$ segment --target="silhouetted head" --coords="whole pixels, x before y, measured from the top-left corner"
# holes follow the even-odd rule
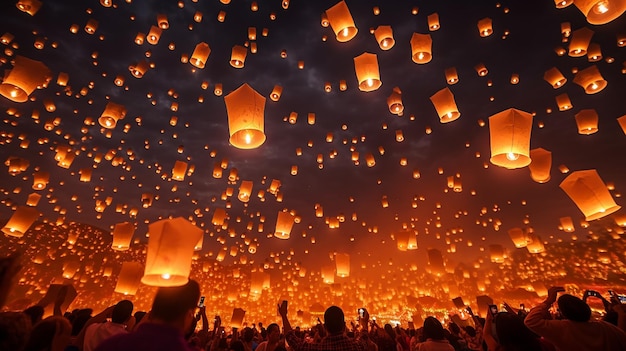
[[[174,287],[163,287],[159,288],[153,301],[151,312],[151,317],[167,323],[176,323],[184,321],[183,330],[187,330],[195,318],[194,315],[195,309],[200,297],[200,291],[199,284],[193,280],[189,280],[185,285]]]
[[[423,335],[425,339],[442,340],[446,337],[444,331],[442,324],[435,317],[429,316],[424,320],[423,331]]]
[[[569,294],[563,294],[557,301],[558,307],[562,315],[566,318],[573,321],[580,322],[587,322],[591,317],[591,309],[584,301],[577,297]]]
[[[336,306],[331,306],[326,309],[324,316],[324,325],[327,331],[331,334],[339,334],[343,332],[345,328],[345,324],[344,315],[342,309]]]
[[[519,316],[519,315],[506,312],[501,312],[496,315],[494,319],[496,335],[498,342],[505,350],[518,349],[532,350],[537,349],[540,345],[536,335],[529,330],[524,324],[523,317]]]
[[[23,313],[29,316],[31,320],[31,325],[35,325],[38,322],[42,320],[44,312],[44,308],[42,306],[38,305],[33,305],[24,310]]]
[[[17,312],[2,312],[0,315],[0,350],[22,350],[29,338],[31,327],[30,317],[23,313]]]
[[[113,309],[111,318],[113,323],[117,323],[121,324],[127,321],[132,315],[133,307],[133,303],[128,300],[122,300],[117,303]]]
[[[44,319],[35,325],[32,330],[28,341],[24,349],[26,351],[39,351],[50,350],[56,334],[58,334],[58,341],[60,345],[69,345],[72,328],[70,323],[66,318],[58,316],[52,316]]]

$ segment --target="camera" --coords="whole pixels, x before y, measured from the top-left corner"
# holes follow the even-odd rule
[[[200,308],[204,307],[205,300],[205,296],[201,296],[200,299],[199,304],[198,302],[198,307]]]
[[[359,308],[358,310],[358,314],[359,318],[364,318],[365,314],[365,308]]]

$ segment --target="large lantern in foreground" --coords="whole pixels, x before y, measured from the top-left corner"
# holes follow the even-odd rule
[[[596,220],[615,212],[622,207],[615,203],[605,184],[595,169],[589,170],[576,171],[571,174],[561,182],[560,186],[574,202],[585,216],[586,221]]]
[[[2,231],[8,236],[18,237],[22,237],[32,224],[36,221],[40,214],[40,212],[33,207],[29,206],[18,206],[16,210],[8,221],[2,229]]]
[[[141,282],[148,285],[157,286],[180,286],[188,283],[188,278],[191,268],[191,263],[194,247],[204,232],[185,219],[181,217],[171,219],[165,219],[149,224],[149,239],[147,252],[145,272]]]
[[[348,7],[346,3],[343,0],[325,11],[328,21],[336,36],[337,41],[342,42],[346,42],[355,37],[358,31]]]
[[[251,149],[256,148],[263,144],[266,139],[264,132],[264,118],[265,98],[257,92],[246,83],[231,93],[224,97],[227,111],[230,137],[229,142],[234,146],[241,149]]]
[[[510,169],[521,168],[526,166],[531,162],[530,155],[530,140],[533,116],[530,113],[511,108],[489,117],[490,137],[491,155],[490,162],[496,165]]]
[[[143,274],[144,268],[142,264],[138,262],[123,262],[122,267],[120,273],[118,277],[117,283],[114,291],[126,295],[135,295],[139,287],[141,280]]]
[[[368,53],[366,52],[354,58],[354,62],[356,74],[359,86],[359,90],[368,92],[376,90],[382,85],[382,81],[380,79],[379,66],[376,54]]]
[[[15,59],[14,67],[6,76],[0,85],[0,94],[9,99],[15,102],[24,102],[28,100],[28,96],[38,87],[43,85],[51,75],[50,69],[41,62],[17,55]]]
[[[446,87],[440,90],[430,97],[430,99],[434,106],[440,119],[440,123],[446,123],[451,122],[459,118],[461,114],[458,110],[453,94],[450,89]]]
[[[290,235],[295,219],[293,215],[289,212],[283,211],[279,211],[278,214],[276,224],[276,228],[274,236],[280,239],[289,239]]]
[[[616,19],[626,11],[626,0],[574,0],[574,4],[585,16],[590,24],[599,25],[608,23]]]

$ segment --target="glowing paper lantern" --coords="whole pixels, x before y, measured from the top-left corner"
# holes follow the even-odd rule
[[[432,39],[430,34],[413,33],[410,41],[412,58],[413,62],[420,64],[424,64],[430,62],[432,58]]]
[[[622,0],[574,0],[574,4],[585,16],[590,24],[599,25],[608,23],[616,19],[626,11],[626,1]]]
[[[147,42],[150,44],[154,45],[158,44],[160,37],[162,33],[162,29],[156,26],[151,26],[151,28],[146,37]]]
[[[337,276],[342,277],[348,277],[350,274],[350,255],[346,253],[338,253],[335,255],[336,271]]]
[[[274,236],[280,239],[289,239],[290,235],[294,222],[294,216],[289,212],[283,211],[279,211],[278,214]]]
[[[177,160],[172,170],[172,178],[173,180],[182,181],[184,180],[187,170],[188,165],[186,162]]]
[[[253,186],[253,182],[251,181],[242,181],[242,182],[239,189],[238,199],[242,202],[247,202],[249,201]]]
[[[626,115],[625,115],[618,118],[617,119],[618,122],[624,133],[625,135],[626,133]]]
[[[16,6],[19,10],[29,14],[29,15],[34,16],[40,8],[42,6],[42,2],[38,0],[19,0],[16,4]]]
[[[38,204],[42,196],[40,194],[36,193],[31,193],[30,195],[29,193],[26,203],[26,205],[33,207],[36,207]]]
[[[492,23],[492,19],[490,18],[484,18],[480,20],[479,20],[477,25],[478,27],[479,33],[481,37],[485,37],[490,36],[493,32]]]
[[[198,68],[203,69],[211,52],[211,50],[208,44],[204,42],[199,42],[196,46],[189,61],[190,64]]]
[[[574,1],[575,0],[554,0],[556,8],[561,9],[571,5]]]
[[[430,97],[430,99],[438,114],[441,123],[448,123],[453,121],[459,118],[461,114],[459,112],[453,95],[449,88],[446,87],[440,90],[436,93]]]
[[[535,182],[541,183],[545,183],[549,181],[551,177],[550,175],[551,165],[552,161],[551,152],[542,148],[539,148],[530,150],[530,154],[531,162],[528,166],[530,171],[531,177]]]
[[[586,55],[589,44],[594,33],[593,31],[585,27],[583,27],[572,32],[570,43],[568,51],[568,55],[572,57],[580,57]]]
[[[98,121],[101,126],[108,129],[114,129],[116,125],[117,121],[124,118],[127,112],[126,108],[122,105],[112,102],[108,102],[105,109],[99,118]]]
[[[0,94],[10,100],[17,102],[24,102],[28,100],[28,96],[37,88],[45,84],[51,75],[51,71],[41,62],[17,55],[15,58],[14,66],[5,77],[0,85]]]
[[[604,89],[607,85],[607,81],[603,78],[598,69],[597,66],[593,65],[585,69],[578,71],[573,80],[577,84],[584,88],[586,94],[594,94]]]
[[[430,249],[427,251],[428,257],[428,269],[432,275],[433,274],[439,276],[443,275],[445,272],[445,268],[443,258],[440,250],[434,249]]]
[[[598,120],[599,118],[597,112],[593,109],[583,109],[575,115],[575,119],[578,127],[578,134],[589,135],[598,132]]]
[[[529,241],[526,247],[529,253],[540,253],[546,250],[545,249],[543,242],[541,240],[541,238],[531,233],[528,233],[528,239]]]
[[[433,13],[433,14],[428,15],[427,19],[428,25],[430,31],[435,31],[439,29],[440,28],[439,17],[437,13]]]
[[[25,233],[40,215],[40,212],[33,207],[29,206],[18,206],[16,210],[2,229],[2,232],[9,236],[18,237],[22,237]]]
[[[322,279],[325,284],[333,284],[335,280],[334,281],[335,275],[335,267],[333,266],[323,266],[321,269],[321,275]]]
[[[243,85],[231,93],[224,97],[228,115],[229,130],[230,136],[229,142],[234,146],[241,149],[251,149],[256,148],[263,144],[266,139],[264,132],[264,116],[265,98],[247,84]]]
[[[408,231],[401,231],[394,234],[394,235],[396,242],[397,247],[399,251],[407,251],[409,248],[409,244],[410,238],[411,236],[415,236],[412,232]]]
[[[270,98],[271,100],[276,102],[279,101],[280,98],[282,94],[283,89],[282,86],[276,85],[273,88],[271,93],[270,94]]]
[[[214,214],[212,218],[212,224],[216,226],[221,226],[223,225],[225,220],[226,220],[227,215],[226,211],[222,208],[216,208],[214,212]]]
[[[378,89],[382,84],[380,77],[377,55],[375,54],[365,52],[359,56],[354,57],[354,62],[357,79],[359,86],[359,90],[367,92],[370,92]]]
[[[569,97],[567,93],[563,93],[555,97],[556,102],[559,109],[559,111],[565,111],[571,109],[573,106]]]
[[[521,248],[526,247],[529,241],[527,236],[524,231],[520,228],[513,228],[508,230],[508,233],[516,248]]]
[[[120,251],[124,251],[129,249],[132,238],[134,234],[135,228],[133,224],[129,222],[123,222],[121,223],[117,223],[114,227],[113,234],[112,232],[113,237],[112,246],[111,244],[112,249]]]
[[[336,36],[337,41],[342,42],[346,42],[355,37],[358,31],[355,24],[347,4],[342,0],[330,8],[325,11],[327,19]]]
[[[398,87],[394,87],[392,92],[390,96],[387,98],[387,102],[389,110],[392,114],[395,114],[401,116],[403,112],[404,108],[402,101],[401,91]]]
[[[573,172],[561,182],[560,186],[578,207],[585,216],[585,220],[589,221],[601,218],[610,214],[622,208],[615,203],[605,184],[600,177],[596,170],[592,169]]]
[[[157,286],[179,286],[187,283],[189,274],[191,269],[191,263],[194,247],[204,232],[180,216],[172,219],[165,219],[149,224],[149,239],[147,252],[145,272],[141,282],[148,285]]]
[[[533,116],[530,113],[511,108],[489,117],[491,155],[490,162],[496,165],[510,169],[525,167],[531,162],[530,155],[530,140]]]
[[[602,54],[600,45],[596,43],[590,43],[588,49],[587,53],[587,57],[589,62],[596,62],[601,60],[602,58]]]
[[[166,30],[169,28],[169,22],[166,14],[157,14],[157,24],[161,29]]]
[[[447,83],[450,85],[456,84],[459,80],[456,68],[455,67],[451,67],[446,69],[445,70],[445,74]]]
[[[503,246],[498,244],[491,244],[493,245],[489,245],[489,249],[491,262],[497,263],[501,263],[504,262],[505,255]]]
[[[563,231],[568,232],[574,232],[575,230],[572,218],[568,216],[564,217],[561,217],[560,220],[560,224],[562,228]]]
[[[544,80],[545,80],[555,89],[557,89],[561,87],[565,84],[567,80],[559,70],[555,67],[553,67],[545,72],[544,75]]]
[[[149,68],[149,63],[145,60],[141,60],[143,61],[140,61],[136,64],[129,66],[129,70],[134,77],[137,78],[142,78],[145,73]]]
[[[230,65],[235,68],[243,68],[244,66],[247,53],[247,48],[243,46],[238,45],[234,45],[232,49],[231,54]]]
[[[142,264],[138,262],[123,262],[122,265],[121,270],[118,276],[116,286],[114,291],[125,295],[135,295],[140,285],[144,270],[144,268]]]
[[[379,46],[382,50],[390,50],[395,44],[395,40],[393,36],[393,31],[391,26],[386,25],[382,25],[377,27],[374,31],[374,35],[377,42],[378,42]]]
[[[41,190],[45,189],[49,181],[49,173],[47,172],[40,171],[33,174],[33,183],[32,188],[35,190]]]

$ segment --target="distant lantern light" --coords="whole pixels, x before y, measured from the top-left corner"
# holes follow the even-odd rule
[[[571,109],[573,106],[569,97],[567,93],[563,93],[555,97],[556,102],[559,109],[559,111],[565,111]]]
[[[347,84],[346,80],[341,79],[339,83],[339,87],[340,91],[346,91],[347,89]]]
[[[124,118],[127,112],[126,108],[122,105],[112,102],[108,102],[103,112],[99,118],[98,121],[101,126],[108,129],[114,129],[118,121]]]
[[[35,89],[44,85],[51,76],[51,72],[46,65],[39,61],[34,60],[18,55],[15,58],[13,67],[4,78],[0,87],[0,94],[12,101],[17,102],[26,102],[29,96]]]
[[[575,0],[554,0],[556,8],[561,9],[571,5],[574,1]]]
[[[266,136],[264,133],[264,118],[265,98],[246,83],[228,95],[224,97],[227,110],[230,136],[229,142],[234,146],[241,149],[250,149],[257,148],[265,142]]]
[[[377,90],[382,84],[380,77],[377,55],[366,52],[354,58],[354,62],[357,79],[361,91],[369,92]]]
[[[34,16],[42,6],[42,2],[38,0],[18,0],[16,4],[16,6],[19,10],[24,12],[32,16]]]
[[[135,228],[133,224],[129,222],[123,222],[121,223],[117,223],[114,227],[113,234],[112,232],[113,238],[111,246],[112,250],[124,251],[129,249],[132,238],[134,234]]]
[[[146,41],[150,44],[154,45],[158,44],[160,37],[162,33],[162,29],[156,26],[151,26],[151,28],[146,37]]]
[[[515,73],[513,74],[512,74],[510,79],[510,83],[514,85],[519,83],[519,74]]]
[[[18,206],[8,221],[2,229],[2,231],[5,235],[19,238],[23,236],[33,223],[37,220],[41,213],[33,207],[29,206]]]
[[[578,128],[578,134],[589,135],[598,132],[598,121],[599,117],[595,109],[583,109],[576,114],[575,118]]]
[[[225,21],[226,13],[226,12],[222,10],[218,14],[217,19],[219,22],[223,22]]]
[[[196,46],[189,61],[190,64],[198,68],[203,69],[211,52],[211,50],[208,44],[204,42],[199,42]]]
[[[169,22],[166,14],[157,14],[157,26],[163,30],[167,30],[169,27]]]
[[[402,101],[401,91],[399,87],[394,87],[392,92],[390,96],[387,98],[387,102],[389,110],[392,114],[398,115],[402,115],[404,108]]]
[[[41,190],[45,189],[49,181],[49,173],[47,172],[39,171],[33,174],[33,183],[32,188],[35,190]]]
[[[97,20],[93,19],[89,19],[86,24],[84,30],[89,34],[93,34],[95,33],[97,29],[99,24]]]
[[[492,19],[490,18],[484,18],[479,20],[477,25],[479,33],[481,37],[486,37],[490,36],[493,32],[492,23]]]
[[[430,34],[413,33],[410,41],[411,49],[411,53],[413,62],[420,64],[424,64],[430,62],[432,58],[432,40]]]
[[[142,264],[138,262],[122,262],[121,269],[119,274],[117,277],[117,282],[114,291],[126,295],[135,295],[140,285],[142,276],[144,272],[144,268]]]
[[[588,47],[594,32],[590,29],[583,27],[572,32],[568,51],[568,55],[572,57],[581,57],[587,54]]]
[[[530,150],[531,163],[528,165],[532,180],[538,183],[545,183],[549,181],[551,177],[550,173],[552,161],[552,153],[549,151],[542,148],[538,148]]]
[[[444,72],[445,73],[446,81],[449,85],[451,85],[456,84],[459,80],[459,79],[456,68],[454,67],[449,67],[451,68],[446,68]]]
[[[596,64],[585,69],[578,71],[575,76],[573,80],[574,82],[584,88],[586,94],[594,94],[604,89],[608,85],[607,81],[603,78],[598,69]]]
[[[214,87],[214,95],[219,96],[221,96],[223,92],[222,85],[222,83],[216,83]]]
[[[270,98],[271,100],[276,102],[279,101],[280,98],[282,94],[283,89],[282,86],[278,85],[275,85],[273,88],[271,93],[270,94]]]
[[[290,235],[294,222],[294,216],[289,212],[283,211],[279,211],[277,216],[276,227],[274,234],[274,236],[280,239],[289,239]]]
[[[346,42],[354,38],[358,31],[346,2],[342,0],[330,8],[325,11],[328,21],[336,36],[337,41],[342,42]]]
[[[560,71],[555,67],[550,68],[552,69],[547,70],[544,74],[544,80],[548,82],[554,89],[557,89],[563,86],[567,81],[567,80]]]
[[[430,99],[438,114],[441,123],[446,123],[451,122],[459,118],[461,114],[458,110],[453,94],[448,87],[440,90],[430,97]]]
[[[231,54],[230,65],[235,68],[243,68],[244,66],[247,53],[247,48],[243,46],[238,45],[234,45],[232,49]]]
[[[531,163],[530,154],[530,140],[533,118],[531,113],[511,108],[493,115],[489,119],[491,154],[490,162],[495,165],[511,169],[521,168],[526,166]]]
[[[240,186],[239,188],[238,199],[242,202],[247,203],[245,202],[249,202],[252,191],[253,186],[253,182],[251,181],[244,181],[246,180],[242,181]]]
[[[436,31],[440,29],[439,15],[437,13],[433,13],[427,16],[427,18],[428,26],[430,31]]]
[[[378,42],[379,46],[382,50],[390,50],[395,44],[395,40],[394,40],[392,27],[387,25],[382,25],[377,27],[374,31],[374,35],[377,42]]]
[[[543,243],[540,237],[531,233],[528,234],[528,239],[529,241],[526,247],[529,253],[540,253],[545,251],[545,248]]]
[[[129,66],[129,70],[131,73],[135,78],[142,78],[143,76],[149,68],[150,66],[148,62],[145,60],[143,60],[133,65]]]
[[[484,63],[478,63],[474,68],[478,75],[482,77],[482,76],[486,76],[488,74],[488,70]]]
[[[560,186],[578,207],[585,216],[586,221],[595,220],[614,213],[622,207],[615,203],[605,184],[595,169],[573,172],[561,182]]]
[[[574,4],[583,14],[590,24],[599,25],[608,23],[620,17],[626,10],[626,1],[620,0],[574,0]]]
[[[147,252],[145,272],[141,282],[147,285],[168,287],[169,286],[180,286],[187,283],[191,267],[191,263],[195,245],[200,239],[204,232],[182,217],[178,217],[171,219],[165,219],[149,224],[149,239]]]

